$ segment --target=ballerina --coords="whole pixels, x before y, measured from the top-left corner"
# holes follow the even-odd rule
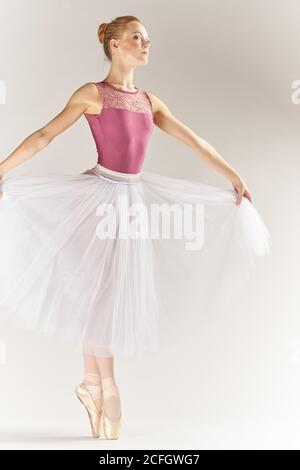
[[[122,16],[99,26],[98,37],[111,64],[108,75],[102,81],[85,83],[73,93],[62,111],[45,125],[26,138],[7,158],[0,162],[1,197],[0,202],[1,241],[0,296],[0,319],[9,321],[14,325],[83,344],[84,377],[74,390],[88,413],[93,437],[119,438],[122,418],[120,394],[114,370],[115,354],[136,354],[146,351],[159,352],[160,319],[165,319],[169,330],[175,330],[180,316],[193,329],[189,316],[195,306],[197,319],[217,300],[221,303],[230,298],[248,278],[256,258],[268,253],[271,244],[269,232],[253,205],[253,197],[244,180],[216,151],[211,145],[174,117],[165,103],[151,92],[133,86],[133,74],[135,67],[148,64],[150,41],[145,25],[136,16]],[[200,250],[187,250],[181,240],[173,240],[100,237],[99,217],[105,203],[118,209],[113,213],[114,226],[120,230],[124,206],[119,203],[141,204],[148,209],[154,204],[189,205],[194,216],[198,204],[202,207],[205,237]],[[98,151],[97,165],[77,175],[53,174],[42,176],[7,176],[8,172],[38,153],[82,116],[87,120]],[[195,153],[230,181],[233,189],[222,189],[195,181],[164,176],[142,170],[148,144],[154,125],[193,149]],[[172,308],[184,298],[184,316]],[[185,290],[191,288],[192,298]]]

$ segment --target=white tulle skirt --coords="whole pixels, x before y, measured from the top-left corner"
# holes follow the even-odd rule
[[[106,356],[121,354],[127,355],[159,351],[162,345],[179,341],[198,327],[216,308],[222,309],[247,282],[254,267],[256,258],[268,253],[271,245],[270,234],[254,206],[245,196],[240,205],[236,205],[236,192],[232,189],[222,189],[195,181],[164,176],[146,171],[135,174],[119,173],[97,165],[77,175],[51,173],[46,176],[3,176],[0,204],[1,241],[0,248],[0,321],[7,321],[14,326],[40,331],[48,335],[80,343],[86,352]]]

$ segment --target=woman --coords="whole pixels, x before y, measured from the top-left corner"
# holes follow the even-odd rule
[[[94,438],[102,435],[102,423],[106,439],[118,439],[121,425],[121,406],[119,390],[114,374],[114,357],[117,352],[128,354],[158,350],[159,321],[165,318],[168,331],[175,331],[179,316],[192,329],[186,316],[196,304],[196,316],[201,318],[217,298],[221,306],[247,278],[256,257],[267,253],[271,244],[268,231],[252,204],[252,195],[240,176],[211,146],[173,116],[165,104],[151,93],[137,88],[132,84],[134,67],[148,63],[150,41],[144,25],[135,16],[124,16],[99,26],[98,35],[111,66],[107,77],[99,83],[87,83],[74,92],[62,112],[44,126],[25,139],[12,154],[0,163],[3,196],[0,202],[0,217],[2,230],[0,284],[1,319],[8,318],[13,324],[67,339],[82,340],[85,374],[83,380],[76,388],[76,394],[87,409]],[[121,230],[126,204],[142,203],[147,210],[155,204],[177,204],[177,209],[185,205],[192,207],[192,215],[200,214],[203,218],[206,239],[199,249],[184,249],[178,240],[116,238],[116,230],[110,238],[99,220],[106,202],[118,210],[113,213],[108,208],[110,226]],[[2,178],[12,169],[40,151],[82,116],[87,119],[98,150],[98,162],[96,166],[78,175],[18,176]],[[233,189],[220,189],[194,181],[166,177],[141,170],[153,124],[189,146],[231,182]],[[178,314],[175,309],[182,297],[185,311]],[[148,222],[147,216],[140,226],[144,229]],[[135,226],[133,233],[140,233]]]

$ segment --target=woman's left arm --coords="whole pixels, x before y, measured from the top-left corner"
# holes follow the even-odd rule
[[[187,126],[178,120],[161,100],[151,93],[147,91],[147,93],[151,100],[154,124],[161,129],[172,136],[183,142],[193,150],[205,161],[212,166],[219,172],[229,179],[234,189],[237,193],[237,198],[236,203],[240,204],[243,196],[247,197],[252,204],[253,202],[253,198],[243,179],[238,174],[221,156],[209,143],[195,133]]]

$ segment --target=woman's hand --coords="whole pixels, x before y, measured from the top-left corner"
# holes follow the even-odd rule
[[[231,180],[232,185],[234,189],[237,193],[238,194],[236,202],[236,204],[240,205],[243,196],[247,197],[252,204],[253,200],[252,196],[245,183],[239,175],[234,175],[234,176]]]

